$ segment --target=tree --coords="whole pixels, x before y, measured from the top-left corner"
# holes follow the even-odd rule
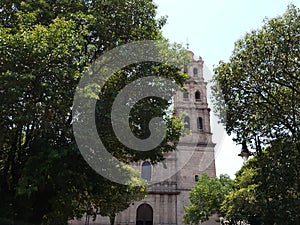
[[[285,225],[292,224],[298,224],[300,219],[299,208],[299,157],[295,143],[290,142],[282,143],[278,141],[274,141],[262,154],[254,157],[248,161],[236,175],[234,183],[234,188],[226,197],[222,205],[221,211],[226,217],[232,221],[246,221],[251,224],[281,224]]]
[[[279,139],[291,138],[295,141],[299,141],[300,129],[300,107],[299,50],[300,32],[299,34],[300,18],[300,10],[293,5],[289,5],[287,10],[283,16],[279,16],[273,19],[265,20],[263,27],[261,29],[252,31],[236,42],[234,50],[228,62],[220,62],[218,66],[214,69],[215,74],[213,78],[214,83],[213,90],[215,108],[221,123],[226,126],[226,130],[229,135],[234,134],[236,143],[242,143],[242,141],[254,142],[257,151],[260,152],[260,143],[267,143],[272,140]]]
[[[115,216],[120,212],[124,210],[130,206],[134,201],[138,201],[144,198],[147,192],[147,185],[146,181],[140,178],[140,174],[135,170],[127,166],[123,169],[131,173],[131,180],[125,185],[115,183],[100,176],[92,170],[91,172],[93,173],[94,179],[88,181],[88,189],[84,193],[85,197],[81,199],[84,201],[79,202],[80,206],[85,212],[87,217],[92,216],[93,220],[96,220],[97,215],[108,216],[110,220],[111,225],[114,225]],[[80,219],[82,214],[80,214],[79,217]]]
[[[72,132],[72,103],[77,84],[84,70],[100,55],[119,45],[132,41],[152,39],[162,39],[160,28],[165,22],[164,18],[156,19],[156,7],[151,0],[118,1],[103,1],[98,0],[88,1],[77,0],[54,1],[46,0],[30,1],[4,1],[0,3],[1,16],[0,35],[0,59],[1,63],[0,76],[0,118],[1,122],[0,131],[0,193],[1,201],[0,206],[1,216],[9,218],[15,223],[21,221],[37,224],[66,224],[68,219],[81,215],[85,209],[93,190],[97,188],[103,190],[112,184],[92,171],[79,153]],[[177,83],[182,83],[184,79],[178,72],[178,67],[161,67],[159,74],[168,72]],[[180,130],[179,121],[173,118],[169,124],[169,140],[179,137]],[[126,70],[116,76],[114,82],[128,84]],[[168,106],[166,102],[157,103],[160,114]],[[151,161],[158,161],[162,159],[160,150],[156,148],[156,154]],[[118,157],[125,159],[118,149],[114,149],[115,143],[110,150]],[[116,185],[116,189],[121,192],[125,189],[129,195],[133,189]],[[95,201],[108,197],[100,193],[95,196]],[[147,157],[140,155],[133,157],[135,161]],[[107,94],[114,90],[113,86],[108,86]],[[172,151],[172,147],[165,146],[165,151]],[[128,198],[124,198],[124,205],[128,204]],[[103,186],[94,186],[102,182]],[[106,100],[99,98],[102,102]]]
[[[196,186],[191,190],[190,195],[190,202],[189,206],[186,206],[185,209],[184,222],[187,224],[199,224],[199,222],[203,222],[208,220],[212,215],[220,212],[221,205],[224,199],[226,194],[231,190],[232,181],[228,175],[220,175],[220,178],[210,178],[207,174],[203,174],[197,182]]]
[[[72,97],[81,68],[83,68],[84,62],[79,60],[82,54],[85,28],[80,29],[74,21],[58,18],[54,20],[47,26],[38,25],[32,26],[30,22],[35,20],[35,16],[30,13],[24,15],[18,10],[18,27],[5,28],[1,23],[1,83],[0,87],[1,93],[1,141],[1,163],[0,167],[1,185],[1,207],[4,217],[17,221],[21,220],[36,223],[40,223],[46,212],[51,211],[50,205],[55,201],[52,197],[69,199],[68,194],[74,193],[73,185],[71,181],[75,179],[75,168],[71,164],[81,158],[75,151],[74,145],[71,141],[72,131],[70,125],[71,120],[70,107],[72,103]],[[67,209],[65,213],[70,215]],[[74,173],[70,174],[73,169]],[[61,190],[65,190],[64,194]]]
[[[221,210],[233,222],[242,220],[247,221],[251,224],[299,224],[299,215],[294,209],[298,208],[299,188],[299,181],[300,125],[300,111],[299,47],[300,35],[299,31],[300,19],[300,10],[293,5],[289,5],[286,12],[281,16],[271,19],[266,19],[261,29],[252,31],[236,42],[235,47],[229,62],[220,62],[215,69],[213,92],[216,111],[221,123],[225,124],[227,133],[236,135],[234,139],[238,144],[245,141],[254,145],[257,154],[253,159],[249,160],[237,174],[235,181],[235,189],[227,195]],[[268,146],[263,152],[263,146]]]

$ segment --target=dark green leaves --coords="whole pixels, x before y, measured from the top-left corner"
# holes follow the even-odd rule
[[[234,184],[234,190],[229,193],[226,197],[221,210],[224,216],[235,221],[247,221],[252,224],[256,223],[265,224],[295,224],[299,223],[300,216],[298,211],[299,205],[299,150],[295,144],[290,142],[283,143],[275,141],[260,155],[255,157],[247,162],[237,174]]]
[[[136,185],[123,186],[114,184],[104,179],[93,171],[82,158],[77,148],[72,131],[72,111],[73,97],[79,80],[83,72],[97,57],[119,45],[133,41],[162,39],[160,28],[165,22],[164,18],[156,20],[156,7],[151,0],[117,1],[89,0],[69,0],[55,1],[45,0],[9,1],[5,0],[0,3],[1,14],[0,35],[0,179],[1,217],[9,218],[13,221],[23,221],[38,224],[66,224],[69,219],[83,214],[87,203],[102,204],[103,210],[111,204],[114,208],[105,212],[112,215],[126,208],[132,200],[141,198],[145,193],[145,188],[136,175],[132,174],[128,171]],[[121,86],[115,89],[114,84],[128,84],[130,80],[124,70],[122,76],[117,76],[113,82],[107,85],[107,95],[116,96]],[[178,139],[181,130],[179,119],[168,118],[168,140]],[[178,73],[178,68],[160,67],[159,74],[166,76],[170,73],[179,85],[186,79]],[[167,145],[157,150],[153,161],[162,159],[163,152],[174,150]],[[124,160],[124,152],[116,147],[118,143],[113,143],[110,150],[117,156]],[[134,160],[144,159],[151,156],[136,155]],[[167,107],[163,107],[156,110],[161,112]],[[113,197],[124,196],[121,200]],[[104,101],[109,106],[109,98]],[[160,102],[159,106],[168,106]],[[106,140],[110,141],[109,134]]]
[[[207,174],[203,174],[197,183],[195,187],[191,190],[190,197],[190,202],[189,206],[185,207],[185,211],[186,213],[184,217],[184,222],[187,224],[199,224],[199,222],[203,222],[208,220],[210,216],[220,212],[221,205],[224,199],[226,194],[231,190],[232,186],[232,182],[228,175],[220,175],[220,178],[210,178]]]
[[[228,63],[222,62],[215,68],[215,75],[213,79],[215,83],[213,89],[216,111],[221,121],[226,127],[228,134],[235,134],[237,143],[243,140],[251,141],[259,137],[266,142],[278,138],[282,138],[293,136],[295,140],[299,139],[300,92],[299,65],[300,67],[299,52],[300,32],[299,28],[300,24],[300,12],[295,6],[290,5],[284,15],[276,18],[265,21],[265,25],[260,29],[246,34],[243,39],[236,42],[234,51]]]

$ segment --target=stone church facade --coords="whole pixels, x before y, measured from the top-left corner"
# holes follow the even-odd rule
[[[184,208],[189,202],[189,193],[202,173],[206,173],[212,177],[216,176],[214,149],[215,145],[212,141],[212,135],[210,123],[210,109],[207,102],[207,96],[206,83],[203,76],[203,61],[201,57],[195,59],[194,53],[189,51],[191,62],[184,68],[185,72],[189,74],[189,79],[185,82],[184,86],[187,92],[177,91],[174,96],[174,105],[176,114],[183,117],[186,129],[190,130],[189,135],[184,136],[179,142],[177,146],[178,151],[170,153],[166,158],[166,165],[171,175],[165,180],[157,183],[151,181],[160,176],[161,167],[152,166],[147,162],[139,162],[133,166],[141,171],[141,176],[149,181],[149,191],[146,198],[141,201],[133,203],[128,209],[118,214],[115,220],[115,225],[183,225]],[[98,216],[96,221],[90,221],[89,224],[109,225],[109,219]],[[203,224],[219,224],[215,222],[216,217]],[[83,225],[84,220],[80,221]]]

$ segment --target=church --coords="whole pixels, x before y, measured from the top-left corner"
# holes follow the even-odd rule
[[[184,67],[184,72],[189,74],[189,79],[185,82],[184,87],[188,92],[176,91],[173,98],[174,102],[174,107],[176,115],[182,117],[185,123],[185,129],[189,130],[188,135],[184,136],[178,143],[177,150],[167,155],[164,169],[169,170],[170,176],[166,179],[162,181],[156,182],[155,178],[160,177],[160,174],[163,169],[159,167],[153,166],[147,161],[137,163],[132,166],[141,171],[141,176],[148,181],[148,193],[145,199],[138,202],[134,202],[130,207],[116,216],[115,221],[115,225],[183,225],[184,208],[189,202],[189,193],[203,172],[212,177],[216,176],[214,149],[215,145],[212,141],[212,135],[210,121],[210,110],[207,100],[207,82],[205,82],[203,75],[203,68],[204,62],[201,57],[195,58],[194,53],[188,50],[191,60],[189,64]],[[109,218],[97,216],[96,221],[89,221],[89,224],[102,225],[109,225]],[[216,224],[216,218],[213,218],[209,221],[201,224],[211,225]]]

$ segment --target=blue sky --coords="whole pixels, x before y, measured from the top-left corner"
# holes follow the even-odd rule
[[[241,38],[248,32],[254,29],[259,29],[263,24],[264,18],[272,18],[282,14],[286,11],[288,4],[292,3],[300,8],[300,1],[286,0],[206,0],[153,0],[158,7],[158,14],[161,16],[168,16],[168,21],[163,30],[163,35],[172,42],[180,43],[185,45],[188,39],[190,48],[196,55],[200,55],[203,59],[211,75],[214,67],[220,60],[227,61],[234,47],[234,42]],[[227,135],[223,132],[223,128],[216,124],[216,118],[212,117],[214,140],[217,144],[216,149],[216,161],[217,175],[227,173],[233,178],[235,173],[242,165],[242,159],[236,155],[240,152],[241,146],[236,146]],[[209,74],[206,79],[210,79]]]

